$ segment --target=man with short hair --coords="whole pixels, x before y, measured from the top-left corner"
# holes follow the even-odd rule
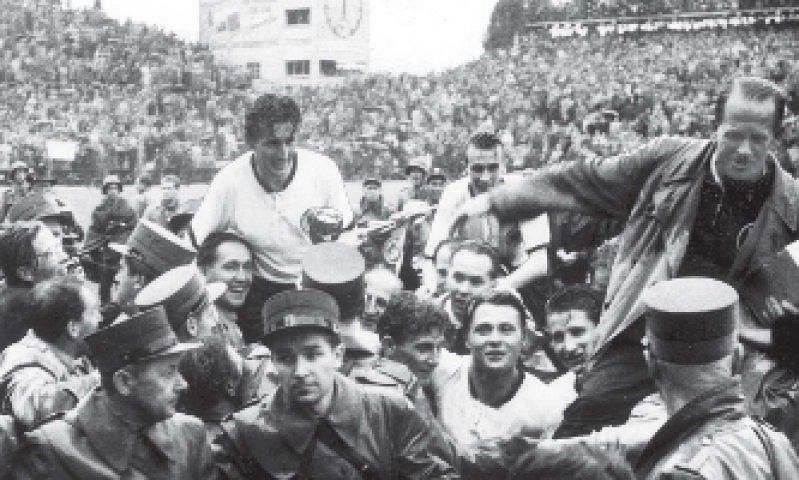
[[[546,322],[551,344],[555,353],[568,369],[575,369],[582,366],[587,359],[588,354],[592,349],[594,338],[594,334],[602,307],[602,301],[600,295],[589,287],[585,286],[570,286],[562,289],[555,293],[546,304]]]
[[[379,318],[377,328],[383,347],[383,354],[386,358],[405,365],[415,376],[427,401],[428,407],[426,412],[420,411],[423,415],[438,416],[440,409],[436,404],[432,387],[432,375],[439,362],[441,352],[445,345],[448,331],[451,327],[445,311],[433,303],[410,292],[399,291],[391,295],[383,313]]]
[[[12,477],[21,479],[58,478],[100,479],[121,478],[142,478],[180,480],[218,479],[205,429],[198,419],[175,412],[178,396],[187,386],[178,369],[181,354],[198,346],[197,344],[180,344],[171,330],[162,307],[157,307],[103,328],[86,338],[93,359],[101,374],[101,387],[89,395],[79,406],[60,418],[53,419],[27,435],[27,451]]]
[[[161,202],[148,206],[143,215],[142,218],[153,222],[165,228],[168,228],[171,217],[177,213],[181,204],[180,199],[180,190],[181,182],[179,177],[175,175],[164,175],[161,180]]]
[[[198,250],[197,265],[208,283],[225,283],[226,290],[216,301],[216,307],[219,314],[219,321],[224,331],[234,332],[238,330],[238,335],[233,336],[228,339],[234,347],[238,348],[244,345],[238,323],[239,314],[252,284],[253,272],[253,256],[248,244],[238,235],[228,232],[217,232],[208,236]]]
[[[375,331],[380,318],[388,305],[391,296],[401,291],[403,286],[401,281],[394,272],[386,268],[381,266],[370,269],[364,276],[365,288],[365,306],[361,324],[366,330]]]
[[[52,233],[43,223],[36,221],[13,225],[0,234],[0,267],[5,278],[6,288],[0,292],[0,349],[3,349],[23,338],[28,327],[24,320],[29,304],[28,294],[35,284],[53,277],[66,274],[67,256],[63,249],[63,244],[54,237]]]
[[[26,429],[30,429],[54,413],[64,412],[72,408],[99,384],[99,377],[85,357],[85,338],[96,330],[100,321],[100,304],[95,292],[88,284],[74,277],[59,276],[37,284],[32,290],[30,304],[25,319],[31,329],[23,339],[5,349],[0,356],[0,413],[12,415],[16,421]]]
[[[468,329],[467,314],[467,308],[472,299],[491,290],[496,284],[496,279],[501,275],[501,267],[495,250],[490,246],[482,242],[470,240],[461,243],[453,250],[447,281],[447,294],[442,299],[444,307],[448,313],[454,328],[451,349],[454,353],[466,355],[469,351],[466,342]]]
[[[251,150],[236,159],[216,175],[192,221],[189,236],[197,248],[210,233],[230,230],[241,236],[251,247],[255,261],[253,283],[242,311],[242,329],[248,342],[258,340],[249,336],[249,332],[257,332],[261,308],[267,298],[282,290],[291,289],[300,277],[302,257],[312,244],[310,236],[302,229],[303,217],[318,208],[331,208],[339,211],[343,225],[352,224],[353,215],[341,175],[335,163],[326,156],[294,146],[294,139],[301,120],[301,113],[295,101],[289,97],[265,93],[245,114],[245,140]]]
[[[521,222],[516,219],[501,219],[491,214],[453,226],[455,214],[459,207],[470,199],[487,192],[502,183],[519,183],[515,177],[500,175],[504,172],[502,143],[494,132],[479,131],[470,137],[466,150],[469,171],[468,175],[451,183],[444,189],[431,226],[424,252],[427,259],[431,260],[437,246],[447,238],[482,240],[497,250],[501,262],[508,271],[508,275],[502,280],[505,285],[521,292],[535,315],[541,315],[547,294],[546,277],[549,271],[549,262],[547,249],[550,239],[549,219],[545,213],[540,213],[531,219]],[[435,274],[431,262],[425,262],[423,282],[431,293],[435,288]]]
[[[769,155],[769,144],[780,135],[786,95],[779,86],[761,78],[743,77],[735,79],[717,114],[719,126],[713,140],[667,137],[651,140],[635,151],[609,159],[577,161],[543,169],[516,185],[505,185],[465,203],[455,218],[466,216],[480,217],[490,211],[500,217],[525,218],[544,210],[563,210],[610,217],[625,221],[605,300],[606,306],[597,330],[597,343],[578,399],[570,408],[558,434],[563,437],[585,434],[605,426],[625,422],[633,406],[656,389],[646,370],[640,343],[643,333],[643,314],[645,310],[641,295],[645,287],[658,281],[687,276],[701,276],[722,279],[739,287],[748,274],[799,236],[798,185]],[[768,324],[773,318],[746,321]],[[759,385],[757,376],[744,385]]]
[[[745,479],[749,480],[799,478],[799,459],[786,437],[746,415],[739,377],[741,348],[737,341],[738,327],[738,295],[730,285],[709,278],[693,277],[660,281],[643,292],[643,299],[648,309],[646,316],[646,358],[648,369],[665,403],[669,418],[654,435],[639,457],[635,467],[637,478],[652,480],[679,478],[725,480]]]
[[[571,399],[568,392],[556,390],[521,370],[519,359],[528,335],[527,324],[527,311],[519,295],[509,290],[492,290],[475,297],[468,311],[467,326],[468,330],[467,343],[471,354],[465,357],[449,356],[442,360],[433,374],[433,384],[438,396],[441,423],[458,445],[468,450],[475,450],[482,442],[505,440],[513,436],[541,437],[554,430],[560,421],[564,409]]]
[[[435,460],[428,452],[430,435],[424,422],[408,401],[399,394],[378,391],[357,385],[337,372],[344,356],[338,333],[338,306],[331,296],[317,290],[305,289],[278,293],[264,304],[265,342],[273,351],[281,385],[273,397],[234,414],[222,424],[223,433],[218,439],[217,462],[227,479],[270,478],[343,478],[418,479],[459,478],[449,466]]]

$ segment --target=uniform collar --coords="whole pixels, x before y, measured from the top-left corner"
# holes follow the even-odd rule
[[[365,426],[364,412],[357,386],[350,380],[337,373],[334,382],[334,394],[329,412],[323,417],[348,445],[356,445],[361,433],[361,428]],[[306,450],[312,441],[318,425],[318,420],[309,416],[289,403],[282,388],[276,393],[272,409],[276,428],[280,435],[296,453],[300,454]]]
[[[84,400],[76,409],[76,422],[100,457],[116,471],[120,473],[127,470],[130,462],[137,435],[141,434],[146,435],[157,448],[170,460],[175,461],[176,457],[173,448],[173,440],[170,439],[164,421],[146,428],[142,432],[138,426],[124,420],[111,409],[107,396],[102,390],[98,389]]]

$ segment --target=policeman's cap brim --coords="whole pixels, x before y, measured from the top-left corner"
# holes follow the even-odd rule
[[[300,325],[282,329],[267,333],[262,338],[261,342],[268,347],[273,346],[277,343],[278,345],[283,343],[282,340],[290,336],[314,333],[328,335],[340,339],[340,336],[338,332],[326,327],[319,325],[309,325]]]
[[[767,350],[773,348],[773,341],[772,330],[768,328],[753,327],[745,326],[740,326],[738,335],[741,342],[752,345],[759,349]]]
[[[140,363],[182,354],[188,351],[194,350],[201,347],[204,344],[196,342],[187,342],[185,343],[178,343],[171,347],[165,350],[136,360],[134,363]]]

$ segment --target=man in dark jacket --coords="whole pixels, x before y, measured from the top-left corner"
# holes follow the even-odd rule
[[[735,81],[719,118],[720,124],[715,141],[659,137],[631,153],[608,159],[571,162],[538,172],[519,184],[505,185],[464,205],[456,217],[480,215],[491,209],[501,218],[535,216],[542,210],[572,211],[626,220],[605,300],[606,309],[600,319],[597,342],[579,397],[566,412],[559,436],[583,435],[603,426],[625,423],[632,407],[655,389],[646,371],[640,343],[643,332],[641,291],[650,284],[671,278],[698,275],[724,280],[737,287],[754,267],[758,266],[799,236],[799,185],[768,156],[768,146],[781,130],[784,94],[778,86],[759,78],[740,78]]]
[[[86,240],[86,245],[100,248],[101,254],[99,258],[100,268],[99,277],[101,301],[105,304],[111,299],[111,286],[115,277],[120,256],[106,247],[111,242],[124,244],[136,225],[137,217],[136,213],[127,201],[121,197],[122,183],[116,175],[108,175],[103,181],[102,192],[104,196],[103,200],[94,210],[92,214],[92,222]]]
[[[26,436],[28,444],[12,477],[19,480],[51,478],[58,479],[102,480],[144,478],[156,480],[209,480],[218,478],[203,424],[196,418],[174,412],[178,397],[187,385],[178,371],[178,362],[183,352],[196,348],[197,344],[179,344],[160,306],[100,330],[86,338],[94,361],[101,373],[102,387],[91,394],[74,409],[59,418],[54,418]]]
[[[658,283],[645,291],[643,297],[648,309],[646,321],[647,363],[670,417],[654,435],[639,457],[636,466],[636,478],[650,480],[682,478],[715,480],[736,479],[759,480],[799,478],[799,459],[785,436],[748,417],[744,411],[744,401],[737,376],[741,360],[736,336],[738,319],[736,313],[738,296],[734,289],[725,283],[705,278],[679,278]]]
[[[236,413],[222,424],[223,433],[218,439],[217,463],[228,479],[265,478],[289,478],[421,479],[460,478],[450,467],[429,455],[430,435],[424,421],[402,395],[375,391],[359,385],[337,373],[344,356],[338,333],[338,307],[331,295],[315,290],[305,289],[279,293],[267,301],[263,309],[266,335],[264,340],[272,350],[281,385],[273,397]]]

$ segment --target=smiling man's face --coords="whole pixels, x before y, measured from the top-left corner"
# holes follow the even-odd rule
[[[473,367],[484,371],[508,372],[517,367],[524,344],[525,336],[521,315],[515,308],[507,305],[482,304],[474,311],[474,317],[469,329],[467,342],[472,354]]]
[[[290,175],[293,165],[292,160],[294,149],[293,143],[294,139],[294,125],[288,122],[280,122],[273,125],[272,131],[265,134],[265,136],[254,145],[255,159],[259,167],[261,174],[268,178],[286,179]]]

